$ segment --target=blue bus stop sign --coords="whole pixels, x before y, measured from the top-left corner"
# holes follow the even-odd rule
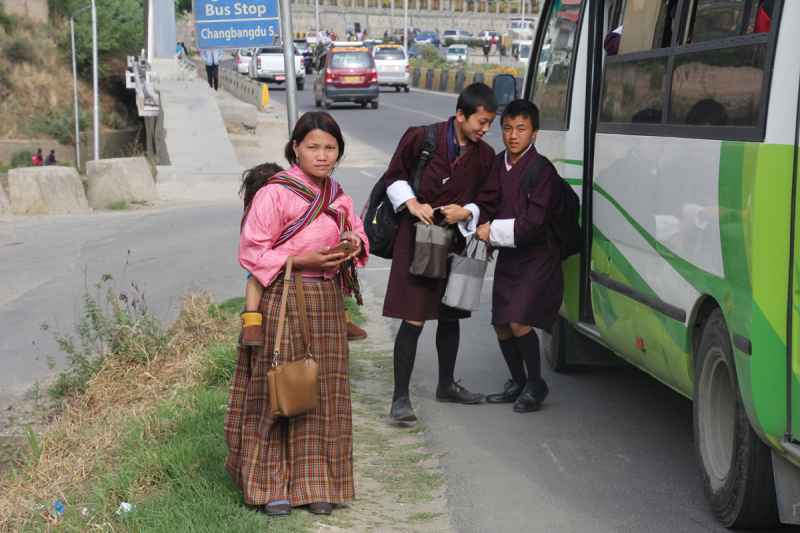
[[[194,0],[195,34],[197,46],[200,50],[217,49],[250,48],[271,44],[280,37],[277,0]]]

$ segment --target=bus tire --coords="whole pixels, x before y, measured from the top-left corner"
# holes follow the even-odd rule
[[[718,520],[727,528],[744,529],[765,529],[779,524],[776,495],[770,450],[760,439],[751,426],[742,402],[733,355],[730,335],[722,311],[716,308],[711,314],[703,331],[695,363],[695,386],[693,408],[694,436],[696,454],[699,462],[705,496]]]
[[[543,330],[543,339],[545,355],[545,359],[553,371],[557,373],[565,373],[573,371],[575,366],[567,362],[566,343],[566,327],[569,327],[563,317],[559,316],[556,322],[553,326],[550,333]]]

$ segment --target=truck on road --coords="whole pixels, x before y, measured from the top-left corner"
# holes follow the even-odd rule
[[[272,46],[257,48],[254,53],[249,66],[249,77],[255,79],[273,83],[284,83],[286,79],[283,51],[283,46],[272,45]],[[305,69],[303,57],[297,48],[293,45],[294,55],[294,72],[297,82],[297,90],[303,90],[305,81]]]

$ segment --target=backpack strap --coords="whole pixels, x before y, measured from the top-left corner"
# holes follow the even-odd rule
[[[418,192],[422,174],[425,167],[430,160],[436,148],[438,133],[438,126],[435,124],[429,124],[422,127],[424,131],[424,142],[422,150],[420,154],[420,159],[413,175],[411,186],[415,194]]]
[[[532,187],[540,172],[547,166],[552,164],[548,158],[540,154],[540,156],[532,161],[526,170],[523,182],[523,190],[527,198],[529,198]]]

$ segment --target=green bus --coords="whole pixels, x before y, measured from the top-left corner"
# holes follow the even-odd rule
[[[800,75],[800,0],[540,0],[540,12],[521,96],[539,105],[541,122],[537,145],[581,196],[584,248],[564,262],[565,294],[559,320],[545,337],[545,356],[557,373],[594,361],[610,351],[693,400],[695,445],[703,487],[713,513],[725,527],[752,529],[800,521],[800,349],[793,335],[800,333],[800,272],[796,226]],[[493,82],[501,104],[517,96],[513,78],[498,75]]]

